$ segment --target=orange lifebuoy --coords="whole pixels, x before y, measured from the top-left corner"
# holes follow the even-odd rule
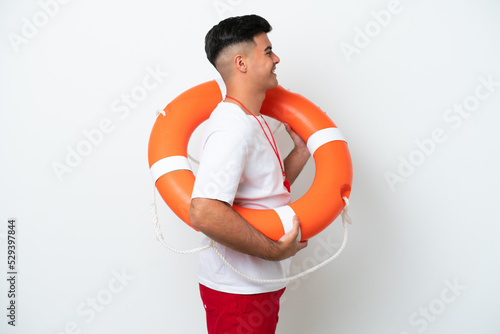
[[[280,86],[267,91],[261,110],[263,114],[289,124],[306,143],[314,158],[316,169],[314,180],[308,191],[300,198],[289,205],[275,209],[259,210],[233,206],[234,210],[261,232],[273,240],[277,240],[292,227],[292,215],[297,214],[301,222],[301,241],[307,240],[321,232],[340,214],[345,205],[342,197],[350,197],[352,178],[352,167],[350,155],[344,138],[330,118],[314,104],[300,95],[288,91]],[[187,158],[187,149],[190,136],[199,125],[208,118],[225,94],[225,87],[222,81],[216,80],[198,85],[182,93],[167,105],[164,110],[157,118],[150,136],[148,152],[150,169],[157,189],[163,199],[174,213],[192,228],[189,217],[190,201],[195,179]]]

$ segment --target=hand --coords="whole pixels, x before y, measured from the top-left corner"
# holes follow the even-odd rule
[[[285,123],[284,124],[285,128],[288,133],[293,141],[295,148],[299,149],[303,149],[307,150],[307,145],[305,141],[293,130],[289,124]]]
[[[300,224],[299,218],[295,215],[293,218],[293,226],[291,230],[287,233],[282,236],[278,241],[279,253],[275,261],[283,260],[290,257],[295,255],[299,251],[306,247],[308,243],[308,241],[301,242],[297,240]]]

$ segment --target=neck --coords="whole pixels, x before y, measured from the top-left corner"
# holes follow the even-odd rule
[[[241,89],[231,89],[229,86],[227,89],[227,96],[223,101],[235,104],[241,107],[243,111],[247,114],[249,114],[245,108],[247,108],[252,114],[257,116],[260,115],[260,111],[263,102],[265,98],[265,92],[246,92]],[[236,101],[228,97],[231,97],[239,101],[239,103]]]

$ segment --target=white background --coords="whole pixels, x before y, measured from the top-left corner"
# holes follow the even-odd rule
[[[152,1],[70,1],[55,8],[54,2],[25,0],[0,3],[0,231],[1,277],[7,276],[7,218],[17,218],[17,327],[7,325],[8,286],[5,278],[0,279],[1,333],[205,333],[205,321],[196,281],[196,255],[176,255],[156,241],[150,213],[152,185],[147,162],[147,143],[156,112],[184,90],[218,76],[204,55],[204,35],[213,25],[228,16],[256,13],[268,19],[274,28],[269,36],[281,61],[276,71],[281,85],[307,97],[328,113],[347,138],[355,169],[350,211],[353,221],[346,250],[337,260],[306,278],[291,284],[283,299],[278,333],[332,333],[367,334],[462,333],[493,334],[500,333],[500,230],[497,210],[499,179],[500,35],[500,6],[494,0],[456,1],[402,0],[384,28],[371,15],[389,7],[391,1],[256,1],[242,0]],[[294,259],[294,271],[313,265],[338,248],[343,233],[338,219]],[[158,201],[162,226],[168,242],[179,248],[197,247],[201,237],[173,215],[162,201]],[[449,109],[473,99],[481,77],[497,85],[461,123],[444,119]],[[58,177],[53,164],[65,164],[69,152],[85,145],[85,131],[91,132],[107,119],[108,131],[71,167]],[[150,68],[164,73],[135,107],[124,107],[123,96],[139,89]],[[293,188],[295,199],[308,188],[315,170],[312,161]],[[442,134],[443,142],[428,146],[428,155],[420,153],[416,141],[426,142],[437,128]],[[284,152],[291,145],[282,127],[276,132]],[[385,177],[398,174],[398,167],[405,174],[392,187]],[[364,47],[359,31],[371,29],[370,43]],[[342,52],[341,45],[357,46],[362,46],[349,56]],[[411,170],[399,166],[411,157],[418,164]],[[39,27],[30,31],[26,22],[36,23]]]

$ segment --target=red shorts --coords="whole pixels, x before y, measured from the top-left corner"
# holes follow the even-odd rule
[[[279,300],[286,288],[277,291],[266,293],[246,295],[233,294],[216,291],[200,284],[200,294],[205,308],[206,314],[208,334],[271,334],[275,333],[276,327],[278,322]]]

